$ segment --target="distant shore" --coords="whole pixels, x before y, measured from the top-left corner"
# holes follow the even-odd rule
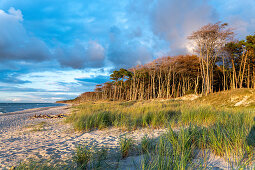
[[[43,108],[48,107],[64,106],[67,104],[61,103],[0,103],[0,114],[4,114],[8,113],[21,111],[25,111],[29,109]]]
[[[43,107],[28,109],[20,111],[10,112],[5,113],[1,113],[0,116],[5,116],[9,115],[22,114],[32,113],[33,111],[33,113],[36,112],[44,111],[55,108],[64,107],[62,106],[52,106],[50,107]],[[69,106],[72,104],[67,104],[65,105]]]

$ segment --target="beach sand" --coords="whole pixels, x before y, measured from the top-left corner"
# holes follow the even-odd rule
[[[39,108],[0,115],[0,165],[1,169],[8,169],[13,166],[17,166],[21,162],[30,158],[44,160],[60,160],[66,162],[71,162],[72,156],[76,146],[80,144],[86,144],[95,148],[103,146],[113,150],[118,150],[120,137],[125,135],[132,138],[137,143],[141,140],[144,135],[156,138],[167,131],[164,129],[139,129],[132,131],[123,131],[117,128],[110,128],[102,130],[96,130],[89,132],[78,132],[74,130],[71,124],[64,123],[63,118],[46,119],[44,118],[31,118],[32,116],[41,114],[42,115],[70,114],[71,110],[69,105],[65,106],[46,108]],[[120,169],[134,169],[138,168],[133,163],[139,164],[139,162],[142,158],[142,156],[133,155],[120,161],[118,167]],[[226,169],[228,164],[221,158],[210,155],[208,161],[209,161],[208,166]],[[198,157],[195,161],[198,162],[202,159]]]
[[[130,132],[123,131],[116,128],[112,128],[105,130],[97,130],[89,132],[76,132],[71,125],[63,122],[63,119],[58,118],[52,119],[47,119],[39,118],[31,119],[32,116],[42,114],[56,115],[59,114],[70,114],[70,106],[59,106],[61,107],[43,108],[33,109],[0,115],[0,167],[3,169],[7,169],[18,164],[20,162],[30,158],[45,160],[52,158],[65,161],[71,159],[75,147],[80,144],[87,144],[94,147],[98,147],[103,146],[112,149],[118,149],[120,136],[128,135],[126,137],[131,137],[135,140],[140,140],[146,134],[151,134],[152,137],[157,137],[166,131],[163,129],[141,129]],[[122,162],[126,165],[126,160]]]

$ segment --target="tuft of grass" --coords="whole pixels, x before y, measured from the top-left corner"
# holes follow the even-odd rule
[[[47,123],[48,122],[41,121],[43,122],[36,123],[38,124],[33,124],[25,126],[25,128],[30,129],[30,131],[34,132],[41,131],[45,131],[46,130],[45,127]]]
[[[61,170],[62,169],[66,170],[71,168],[71,167],[65,164],[61,163],[53,163],[52,160],[50,160],[42,161],[33,159],[29,159],[29,160],[22,162],[17,166],[14,167],[14,166],[10,169],[21,170]]]
[[[125,136],[123,137],[121,137],[120,140],[120,150],[122,158],[126,158],[129,154],[131,150],[134,145],[134,143],[132,139],[133,138],[128,138]]]
[[[170,128],[168,133],[160,137],[159,141],[156,146],[155,151],[155,153],[150,155],[151,156],[145,155],[143,163],[142,161],[141,168],[144,169],[186,169],[191,163],[193,157],[193,153],[195,148],[195,145],[193,141],[197,130],[194,128],[182,129],[177,133],[175,132]]]
[[[94,163],[95,162],[93,167],[95,167],[92,169],[105,169],[101,167],[106,167],[107,163],[106,165],[106,161],[108,157],[108,149],[103,147],[104,148],[98,149],[100,150],[95,151],[94,156],[94,161],[95,159]]]
[[[141,143],[141,150],[144,155],[145,152],[145,154],[149,153],[154,150],[154,143],[153,139],[148,137],[148,135],[146,135],[142,138]]]
[[[83,146],[81,145],[77,147],[75,153],[73,157],[73,161],[78,165],[76,166],[82,169],[86,169],[88,165],[88,164],[92,157],[92,153],[90,148],[87,148],[89,147],[85,145]]]
[[[78,169],[104,169],[109,167],[108,162],[107,164],[108,156],[108,149],[104,147],[95,149],[86,145],[81,145],[76,148],[73,158],[73,161]]]

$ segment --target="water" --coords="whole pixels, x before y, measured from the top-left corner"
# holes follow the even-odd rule
[[[11,112],[20,111],[28,109],[37,108],[46,107],[59,106],[63,106],[66,104],[54,103],[0,103],[0,114],[2,113],[6,113]]]

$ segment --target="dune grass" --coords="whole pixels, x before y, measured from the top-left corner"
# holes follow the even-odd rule
[[[178,108],[180,104],[179,102],[172,102],[167,104],[163,102],[136,102],[138,103],[131,102],[127,102],[121,103],[123,102],[111,103],[107,102],[99,103],[95,103],[87,102],[89,103],[82,104],[73,108],[76,110],[71,116],[67,118],[67,122],[71,122],[77,130],[85,130],[87,131],[95,129],[102,129],[108,127],[119,127],[125,129],[135,129],[139,127],[150,127],[154,128],[163,127],[167,127],[169,122],[177,114],[179,114]]]
[[[182,129],[177,133],[176,133],[170,128],[168,132],[166,134],[162,135],[154,148],[151,152],[144,156],[144,158],[141,164],[141,169],[186,169],[191,163],[195,147],[195,144],[193,140],[195,139],[196,131],[190,129],[190,128],[186,129]]]
[[[88,131],[96,129],[103,129],[109,127],[118,127],[124,129],[130,130],[142,127],[155,128],[175,127],[186,126],[190,124],[201,126],[210,126],[216,124],[217,122],[226,123],[230,119],[235,119],[232,121],[239,121],[250,127],[254,122],[255,113],[253,108],[219,108],[201,104],[194,102],[171,101],[172,100],[163,101],[159,101],[132,102],[102,102],[94,103],[90,102],[75,106],[73,114],[67,118],[67,122],[72,123],[75,129]]]
[[[242,106],[249,107],[254,107],[255,105],[255,97],[254,92],[255,94],[255,89],[243,88],[237,88],[239,89],[235,89],[224,91],[217,92],[207,95],[209,96],[204,96],[200,98],[198,98],[199,103],[205,103],[213,106],[220,107],[235,107],[236,109],[235,105],[239,102],[243,100],[243,103],[238,107],[244,107]]]
[[[80,145],[79,147],[78,145],[74,153],[73,159],[74,167],[71,169],[103,169],[103,167],[107,167],[108,165],[104,162],[107,158],[108,156],[108,152],[107,148],[103,147],[98,149],[93,148],[87,145]]]
[[[237,128],[230,130],[233,125],[231,121],[230,126],[215,125],[209,128],[203,128],[191,125],[186,128],[182,128],[177,132],[175,132],[170,128],[168,132],[162,136],[156,145],[153,150],[144,155],[144,158],[141,164],[141,169],[179,169],[198,168],[198,164],[194,164],[193,159],[196,157],[197,151],[202,150],[208,149],[216,155],[223,156],[227,161],[229,167],[233,169],[250,168],[255,166],[251,164],[255,162],[254,151],[255,153],[254,146],[247,143],[247,134],[240,135],[237,139],[233,134],[228,134],[228,132],[243,132]],[[206,168],[206,160],[204,163],[199,165],[200,168]]]
[[[155,142],[153,138],[148,137],[148,135],[145,135],[141,140],[140,149],[141,147],[141,154],[145,154],[149,153],[155,149],[154,146],[154,144]]]
[[[120,146],[120,150],[122,158],[124,158],[128,157],[129,153],[134,145],[134,140],[133,142],[132,138],[128,138],[125,136],[123,137],[121,137],[120,140],[119,144]]]
[[[139,167],[142,169],[187,169],[191,167],[198,168],[193,161],[199,151],[204,151],[222,157],[228,162],[230,167],[234,169],[238,169],[250,167],[254,167],[255,151],[255,107],[251,106],[247,107],[233,107],[233,102],[229,99],[231,95],[212,94],[214,95],[193,101],[158,100],[144,101],[116,102],[87,102],[73,107],[73,112],[70,116],[66,118],[66,121],[73,124],[74,128],[79,131],[88,131],[113,127],[120,128],[124,130],[133,130],[139,128],[168,128],[167,133],[163,135],[158,139],[154,139],[144,136],[139,144],[135,144],[133,140],[125,137],[120,139],[119,154],[119,159],[123,159],[129,156],[132,149],[132,154],[142,154],[143,158]],[[73,159],[77,168],[84,169],[89,168],[96,169],[109,166],[104,163],[107,158],[107,151],[104,150],[96,151],[86,146],[76,149]],[[207,168],[205,155],[203,164],[200,168]],[[241,91],[236,91],[232,95],[242,95]],[[249,91],[243,93],[245,97]],[[222,100],[224,107],[220,104]],[[208,104],[215,103],[212,105]]]
[[[128,130],[139,128],[169,128],[170,130],[166,135],[160,138],[160,142],[156,144],[156,147],[151,147],[146,138],[141,141],[142,148],[141,153],[148,153],[149,155],[142,166],[146,169],[163,169],[167,168],[174,169],[184,169],[188,166],[191,166],[191,160],[194,158],[195,150],[209,150],[216,155],[223,157],[237,166],[245,166],[250,164],[255,159],[255,112],[253,107],[235,107],[217,107],[201,104],[201,100],[189,102],[166,100],[163,101],[155,100],[154,101],[132,102],[98,102],[96,103],[88,102],[75,107],[72,115],[67,118],[67,122],[73,123],[75,129],[88,131],[97,129],[101,129],[109,127],[116,127]],[[173,132],[172,128],[176,129],[181,128],[178,132]]]

